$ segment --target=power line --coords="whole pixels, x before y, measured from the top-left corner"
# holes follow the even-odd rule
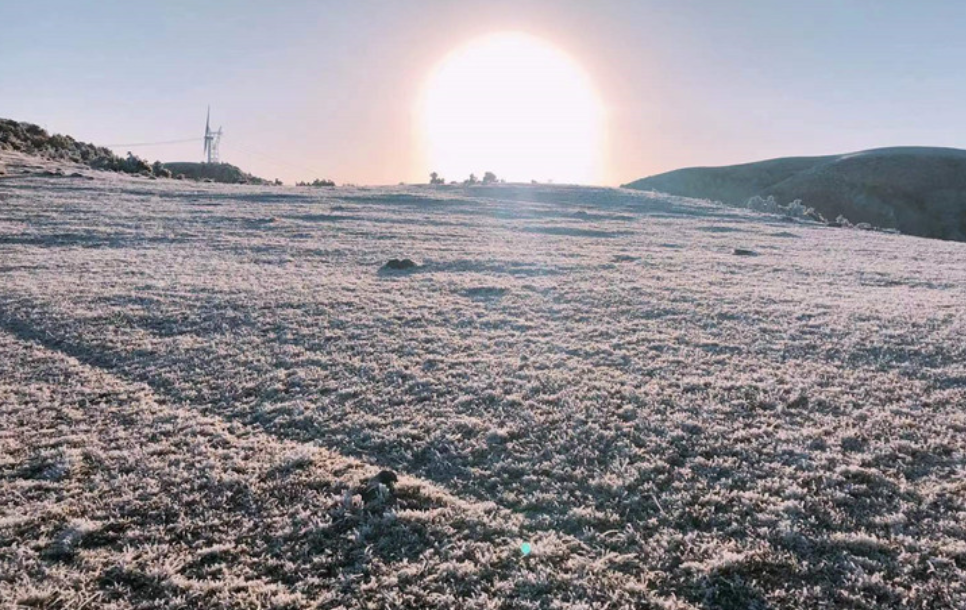
[[[276,165],[284,167],[288,169],[300,169],[317,174],[319,169],[312,169],[305,166],[290,162],[281,160],[281,159],[239,146],[236,144],[232,144],[231,147],[239,150],[245,153],[261,157],[271,162]]]
[[[278,166],[288,169],[294,169],[303,170],[314,174],[318,173],[318,169],[313,169],[303,165],[283,160],[282,159],[240,146],[236,143],[232,143],[231,147],[245,153],[258,156]],[[175,140],[152,142],[110,144],[104,145],[109,148],[155,146],[196,142],[206,140],[202,137],[189,138]]]
[[[113,144],[108,144],[104,146],[111,148],[118,147],[156,146],[161,145],[195,142],[203,140],[205,138],[194,137],[194,138],[156,142],[129,143]]]

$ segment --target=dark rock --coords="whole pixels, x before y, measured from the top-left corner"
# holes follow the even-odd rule
[[[757,256],[756,252],[752,250],[739,248],[735,248],[733,252],[734,256]]]
[[[67,454],[60,452],[35,456],[27,461],[18,471],[17,475],[19,478],[49,481],[54,482],[62,481],[70,476],[72,464]]]
[[[69,527],[58,533],[52,542],[44,549],[43,556],[50,560],[59,561],[71,561],[77,554],[78,548],[83,541],[85,532],[79,528]]]
[[[397,475],[391,470],[383,470],[373,477],[362,482],[360,492],[365,507],[371,510],[378,510],[391,506],[394,502],[394,487],[398,479]]]
[[[406,258],[404,259],[390,259],[383,267],[384,270],[407,270],[416,268],[418,265],[410,259]]]

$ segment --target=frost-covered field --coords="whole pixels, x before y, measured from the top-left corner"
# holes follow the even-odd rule
[[[14,175],[0,181],[0,606],[59,608],[884,608],[966,608],[966,244],[802,225],[702,202],[620,190],[537,186],[331,190],[203,185],[99,175],[95,180]],[[370,511],[352,490],[382,468],[398,472],[395,506]],[[383,262],[407,256],[423,265],[409,272],[380,272]],[[752,249],[758,256],[734,256],[734,248]]]

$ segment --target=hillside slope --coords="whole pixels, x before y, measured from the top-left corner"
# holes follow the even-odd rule
[[[183,176],[188,179],[199,180],[210,180],[214,182],[233,184],[267,184],[266,180],[247,173],[236,166],[226,163],[171,162],[162,164],[167,169],[175,176]]]
[[[119,157],[107,148],[79,141],[68,135],[52,134],[34,124],[0,118],[0,154],[7,153],[21,154],[43,160],[66,164],[77,164],[94,169],[160,177],[167,177],[167,172],[162,172],[159,163],[152,164],[130,153],[125,157]]]
[[[0,182],[0,607],[155,609],[212,608],[381,608],[737,610],[885,609],[962,610],[966,596],[966,244],[798,223],[703,201],[616,189],[522,186],[307,189],[218,185],[98,173],[89,181],[19,173]],[[366,501],[358,486],[382,468],[398,473],[396,488],[383,504]],[[389,259],[412,258],[419,266],[398,272],[383,267]]]
[[[853,222],[866,222],[876,226],[894,228],[906,234],[962,241],[966,240],[966,151],[947,148],[903,147],[870,150],[852,154],[818,157],[785,158],[725,167],[681,169],[636,181],[625,186],[632,189],[651,190],[683,196],[713,199],[738,206],[754,196],[774,196],[780,203],[799,199],[832,220],[841,214]]]
[[[108,148],[79,141],[68,135],[52,134],[35,124],[0,118],[0,176],[4,173],[4,156],[11,153],[35,157],[40,164],[45,161],[74,166],[79,165],[93,169],[164,178],[180,175],[192,180],[210,180],[216,182],[234,184],[265,184],[267,181],[247,173],[235,166],[225,163],[195,163],[187,162],[163,163],[156,161],[151,164],[129,152],[126,157],[119,157]],[[19,165],[24,166],[23,159],[18,159]]]

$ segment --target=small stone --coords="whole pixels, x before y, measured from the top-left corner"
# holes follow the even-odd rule
[[[46,558],[57,561],[70,561],[76,556],[79,548],[82,544],[85,538],[96,529],[95,523],[79,520],[77,520],[60,531],[44,551],[43,554]]]
[[[735,248],[733,252],[734,256],[757,256],[756,252],[752,250],[740,248]]]
[[[373,477],[362,482],[360,492],[364,505],[368,508],[377,510],[391,505],[394,501],[394,486],[398,479],[397,475],[392,470],[383,470]]]

